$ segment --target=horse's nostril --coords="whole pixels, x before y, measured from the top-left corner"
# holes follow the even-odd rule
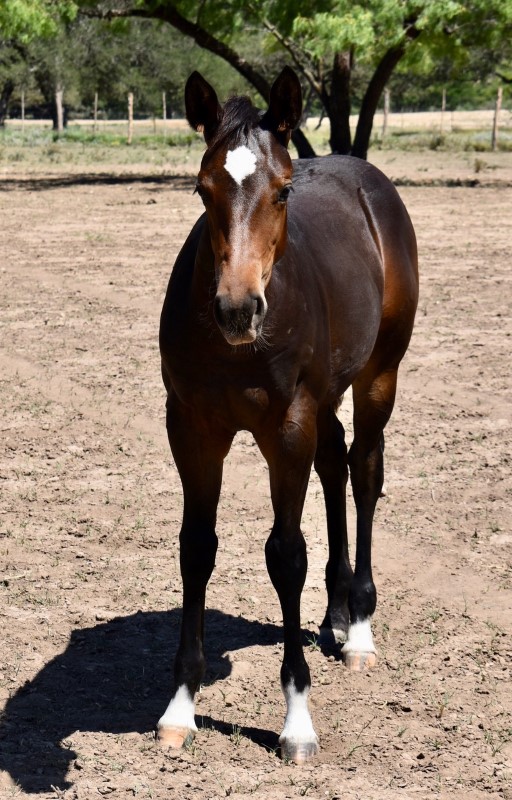
[[[261,295],[256,295],[256,297],[254,297],[255,305],[255,314],[260,317],[262,316],[264,308],[263,297],[262,299]]]
[[[261,318],[265,315],[266,311],[266,302],[264,297],[260,294],[253,294],[252,298],[254,302],[254,313],[257,317]]]

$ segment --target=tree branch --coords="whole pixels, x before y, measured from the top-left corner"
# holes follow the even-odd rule
[[[508,84],[512,84],[512,79],[497,71],[495,71],[496,76],[505,83]]]
[[[222,58],[241,74],[259,93],[268,102],[270,91],[270,86],[266,79],[232,48],[212,35],[196,22],[192,22],[182,15],[172,3],[166,2],[155,6],[150,9],[140,8],[117,9],[106,11],[95,10],[91,11],[80,11],[85,15],[104,19],[125,18],[135,17],[137,18],[156,19],[167,22],[185,35],[193,39],[198,45]]]
[[[294,43],[289,37],[283,35],[267,18],[263,17],[260,22],[289,54],[297,68],[306,79],[315,93],[321,98],[321,85],[316,79],[313,73],[306,63],[307,60]],[[257,10],[252,4],[248,4],[252,11],[257,14]]]

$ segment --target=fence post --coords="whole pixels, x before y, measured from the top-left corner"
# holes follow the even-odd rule
[[[127,144],[131,146],[133,135],[133,94],[131,91],[128,95],[128,133]]]
[[[98,92],[96,91],[94,95],[94,99],[93,120],[93,134],[96,135],[97,129],[98,104]]]
[[[443,87],[442,94],[441,117],[440,128],[440,132],[442,136],[444,133],[444,120],[446,108],[446,89],[447,88]]]
[[[63,89],[62,84],[58,83],[55,90],[56,123],[57,135],[59,136],[63,133],[64,129],[64,120],[63,97]]]
[[[383,117],[382,132],[381,137],[383,141],[387,133],[388,123],[388,119],[390,107],[390,89],[385,87],[384,94],[384,106]]]
[[[502,100],[502,96],[503,90],[501,86],[498,89],[497,94],[494,117],[493,121],[492,140],[492,150],[495,151],[497,150],[498,137],[499,121],[499,115],[501,108]]]
[[[162,92],[162,102],[163,124],[163,133],[164,141],[166,137],[167,117],[166,94],[166,91]]]

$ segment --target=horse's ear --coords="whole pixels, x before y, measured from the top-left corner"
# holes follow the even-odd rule
[[[207,145],[213,137],[216,131],[222,115],[222,109],[218,101],[217,94],[211,85],[203,78],[199,72],[194,71],[188,79],[185,88],[185,98],[186,116],[189,123],[194,130],[203,132]]]
[[[269,107],[262,120],[261,127],[271,130],[287,147],[293,129],[299,124],[302,112],[302,92],[299,80],[294,70],[286,65],[271,87]]]

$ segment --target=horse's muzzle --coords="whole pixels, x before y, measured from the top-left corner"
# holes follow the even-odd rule
[[[260,333],[267,308],[266,301],[263,294],[247,294],[241,301],[234,301],[228,294],[217,294],[214,303],[214,315],[217,323],[223,335],[229,344],[236,345],[254,342]]]

